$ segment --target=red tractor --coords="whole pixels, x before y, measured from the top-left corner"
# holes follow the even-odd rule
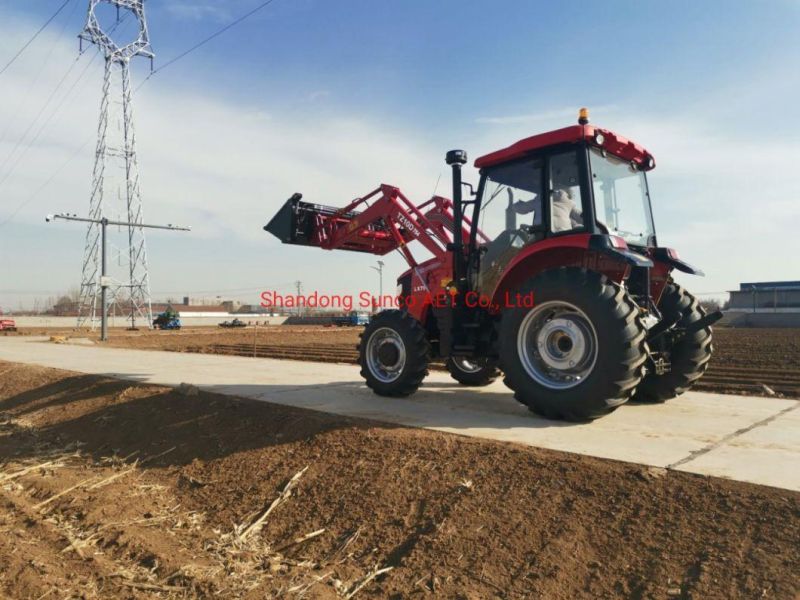
[[[16,322],[12,319],[3,315],[2,309],[0,309],[0,331],[12,332],[16,332],[17,330]]]
[[[686,391],[703,375],[712,353],[712,325],[722,313],[706,314],[692,295],[670,278],[673,270],[703,275],[679,257],[676,251],[657,244],[646,174],[656,163],[644,148],[608,130],[590,125],[584,108],[576,125],[530,137],[474,161],[481,174],[477,192],[461,180],[461,168],[468,158],[462,149],[446,153],[453,177],[452,200],[436,196],[416,207],[396,186],[384,185],[340,209],[305,202],[295,193],[264,228],[286,243],[381,254],[399,250],[411,267],[397,279],[400,308],[379,312],[364,330],[359,349],[361,373],[370,389],[382,396],[406,396],[418,390],[433,358],[444,359],[453,378],[467,386],[487,385],[501,374],[518,401],[545,417],[581,421],[603,416],[627,401],[662,402]],[[433,257],[418,263],[408,246],[417,240]],[[469,200],[461,197],[464,186],[470,190]]]

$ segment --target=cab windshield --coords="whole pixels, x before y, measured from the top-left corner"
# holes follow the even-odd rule
[[[596,218],[600,228],[610,234],[622,237],[629,245],[646,246],[653,244],[655,234],[645,173],[635,168],[628,162],[604,153],[596,148],[591,148],[591,166]]]

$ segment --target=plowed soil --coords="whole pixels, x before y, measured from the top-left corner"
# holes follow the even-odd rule
[[[800,590],[800,494],[747,484],[347,418],[204,393],[192,388],[174,390],[0,361],[0,598],[262,598],[285,597],[326,598],[796,598]]]

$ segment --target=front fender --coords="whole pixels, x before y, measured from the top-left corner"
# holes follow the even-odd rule
[[[705,276],[705,273],[700,269],[682,260],[675,249],[664,247],[657,247],[652,250],[651,255],[654,260],[668,265],[673,268],[685,273],[700,276]]]
[[[621,238],[618,238],[607,235],[592,235],[589,240],[589,248],[608,255],[618,259],[633,267],[654,267],[653,261],[646,256],[630,250]]]

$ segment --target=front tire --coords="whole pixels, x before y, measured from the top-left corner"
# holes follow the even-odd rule
[[[637,390],[633,400],[638,402],[661,403],[678,396],[691,388],[704,374],[713,352],[711,327],[707,327],[685,335],[673,345],[670,351],[670,371],[661,375],[649,373],[645,376]],[[684,328],[705,316],[705,312],[695,297],[681,286],[670,280],[664,290],[658,307],[665,317],[680,313],[680,319],[676,324],[677,329]]]
[[[646,330],[638,316],[639,308],[623,288],[599,273],[575,267],[566,267],[543,272],[521,287],[518,297],[533,297],[533,308],[520,306],[505,309],[501,323],[500,367],[505,374],[505,384],[515,392],[515,398],[534,412],[548,418],[575,421],[591,420],[610,413],[629,399],[643,377],[647,351],[645,342]]]
[[[477,387],[489,385],[496,380],[500,373],[494,362],[487,358],[470,359],[459,357],[449,357],[444,364],[450,373],[452,378],[463,385]]]
[[[395,310],[387,310],[379,313],[372,319],[361,335],[361,341],[359,345],[359,363],[361,367],[361,375],[365,378],[367,386],[380,396],[407,396],[416,392],[428,371],[431,349],[425,330],[419,322],[405,311]]]

